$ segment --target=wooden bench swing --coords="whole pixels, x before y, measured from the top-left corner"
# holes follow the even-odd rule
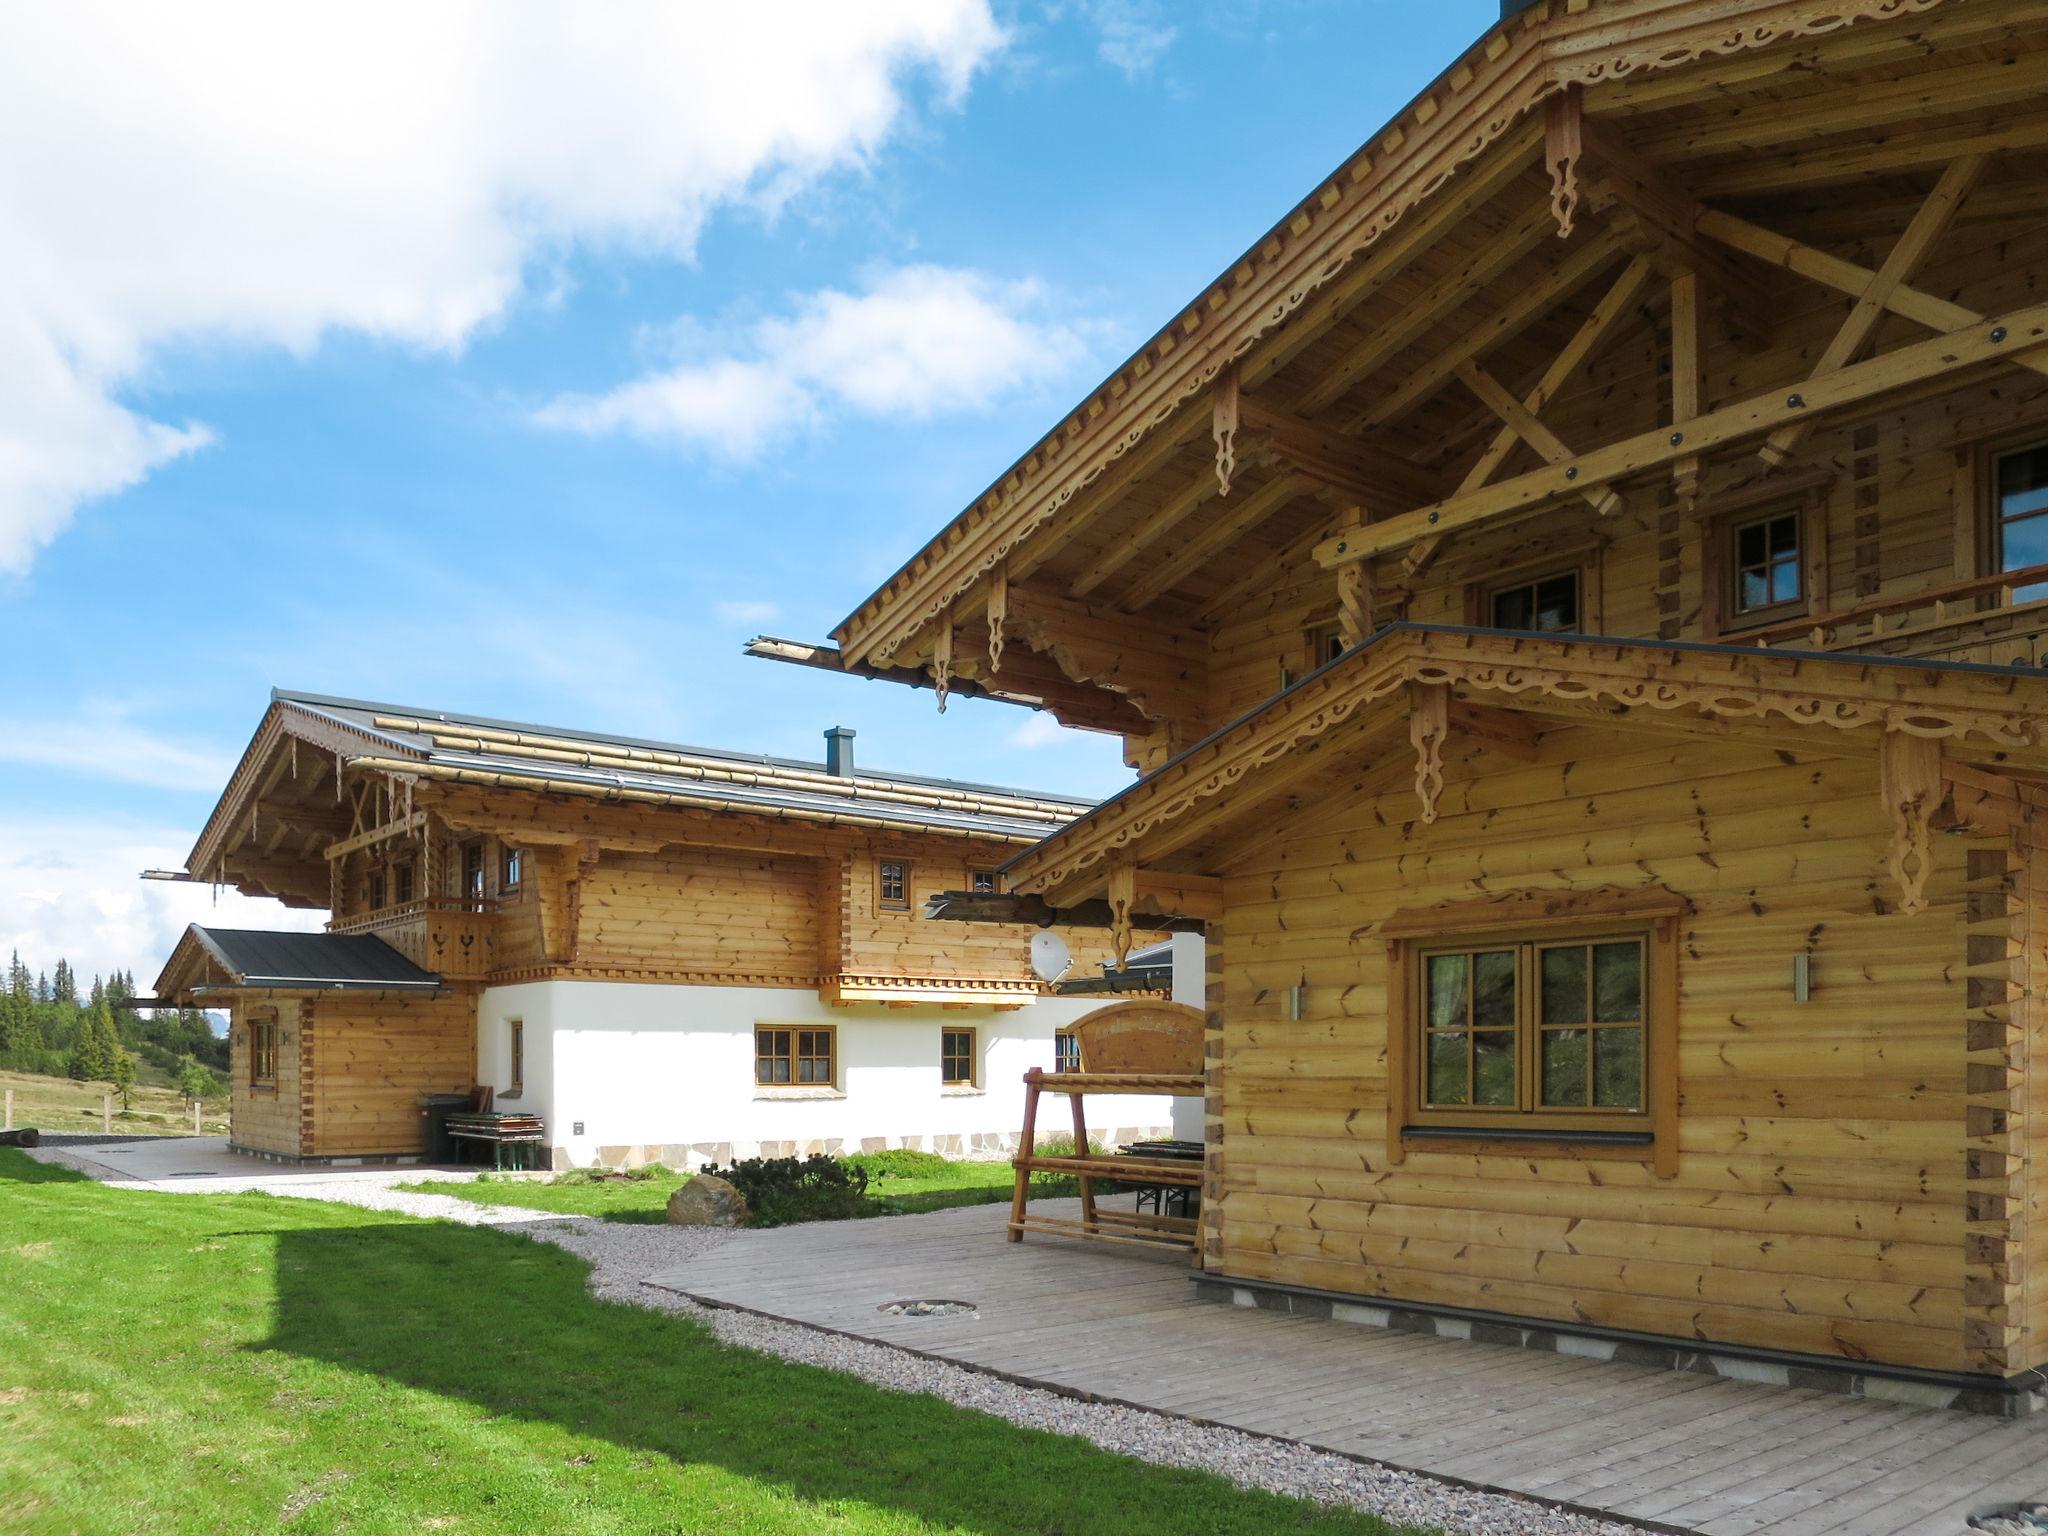
[[[1026,1093],[1019,1149],[1012,1162],[1017,1176],[1007,1240],[1018,1243],[1028,1230],[1109,1242],[1196,1251],[1198,1223],[1193,1216],[1168,1214],[1163,1197],[1156,1212],[1109,1210],[1098,1202],[1097,1181],[1150,1188],[1199,1190],[1204,1176],[1201,1158],[1090,1151],[1084,1100],[1090,1094],[1203,1096],[1206,1082],[1201,1068],[1203,1013],[1184,1004],[1130,1000],[1089,1013],[1071,1028],[1080,1048],[1080,1070],[1048,1072],[1035,1067],[1023,1075]],[[1082,1206],[1079,1219],[1036,1214],[1028,1209],[1031,1176],[1039,1171],[1077,1176]],[[1073,1154],[1042,1154],[1036,1151],[1037,1114],[1042,1093],[1066,1095],[1072,1108]]]

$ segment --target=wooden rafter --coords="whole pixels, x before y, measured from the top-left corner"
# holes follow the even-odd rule
[[[1671,397],[1670,421],[1674,424],[1695,418],[1701,412],[1702,339],[1697,275],[1688,273],[1672,279],[1670,299]],[[1673,490],[1688,507],[1699,495],[1701,461],[1697,454],[1675,459],[1673,466]]]
[[[1984,156],[1968,156],[1949,164],[1883,263],[1870,277],[1845,320],[1816,363],[1811,376],[1815,381],[1840,370],[1861,354],[1890,299],[1948,229],[1962,201],[1986,167]],[[1773,432],[1759,450],[1759,456],[1773,468],[1787,463],[1811,427],[1809,422],[1794,421]]]
[[[1131,532],[1113,541],[1109,548],[1074,577],[1067,589],[1069,597],[1085,598],[1103,583],[1179,527],[1189,517],[1221,493],[1216,477],[1203,473],[1173,495],[1140,522]]]
[[[1314,423],[1261,401],[1245,398],[1237,406],[1241,434],[1256,435],[1280,458],[1328,488],[1377,508],[1428,501],[1436,492],[1436,482],[1427,470],[1398,454],[1357,439],[1344,431]]]
[[[1758,195],[1861,180],[1872,175],[1916,170],[1946,164],[1964,156],[2048,147],[2048,111],[2022,115],[1995,113],[1972,124],[1933,124],[1918,128],[1908,127],[1848,143],[1799,148],[1769,155],[1744,155],[1689,176],[1689,183],[1697,196]]]
[[[1233,499],[1229,509],[1209,525],[1185,540],[1172,554],[1156,562],[1143,577],[1117,599],[1117,606],[1127,613],[1135,613],[1152,603],[1291,501],[1311,490],[1311,481],[1298,475],[1283,474],[1255,491]]]
[[[2048,305],[2033,305],[1842,368],[1800,390],[1752,396],[1683,422],[1635,435],[1584,454],[1560,466],[1548,466],[1367,527],[1353,536],[1332,536],[1317,548],[1317,559],[1329,565],[1365,558],[1420,540],[1517,514],[1596,485],[1672,464],[1676,460],[1764,435],[1791,421],[1831,416],[1972,369],[2010,361],[2048,345]]]

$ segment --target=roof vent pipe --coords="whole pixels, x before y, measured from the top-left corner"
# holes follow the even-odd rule
[[[849,778],[855,777],[853,743],[856,733],[853,729],[842,726],[835,726],[825,730],[824,735],[826,751],[825,766],[827,773],[834,776]]]

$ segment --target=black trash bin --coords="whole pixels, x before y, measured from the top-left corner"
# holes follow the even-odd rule
[[[451,1164],[459,1161],[456,1141],[448,1134],[448,1120],[451,1115],[466,1112],[473,1106],[475,1096],[470,1093],[422,1093],[418,1100],[423,1121],[423,1149],[426,1162],[433,1164]]]

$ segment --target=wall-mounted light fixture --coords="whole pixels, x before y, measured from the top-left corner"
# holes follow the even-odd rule
[[[1285,1002],[1286,1016],[1290,1021],[1299,1021],[1303,1016],[1305,1008],[1305,984],[1297,983],[1287,989]]]
[[[1810,1001],[1812,990],[1812,973],[1811,956],[1803,952],[1794,956],[1792,975],[1792,994],[1795,1002],[1804,1003]]]

